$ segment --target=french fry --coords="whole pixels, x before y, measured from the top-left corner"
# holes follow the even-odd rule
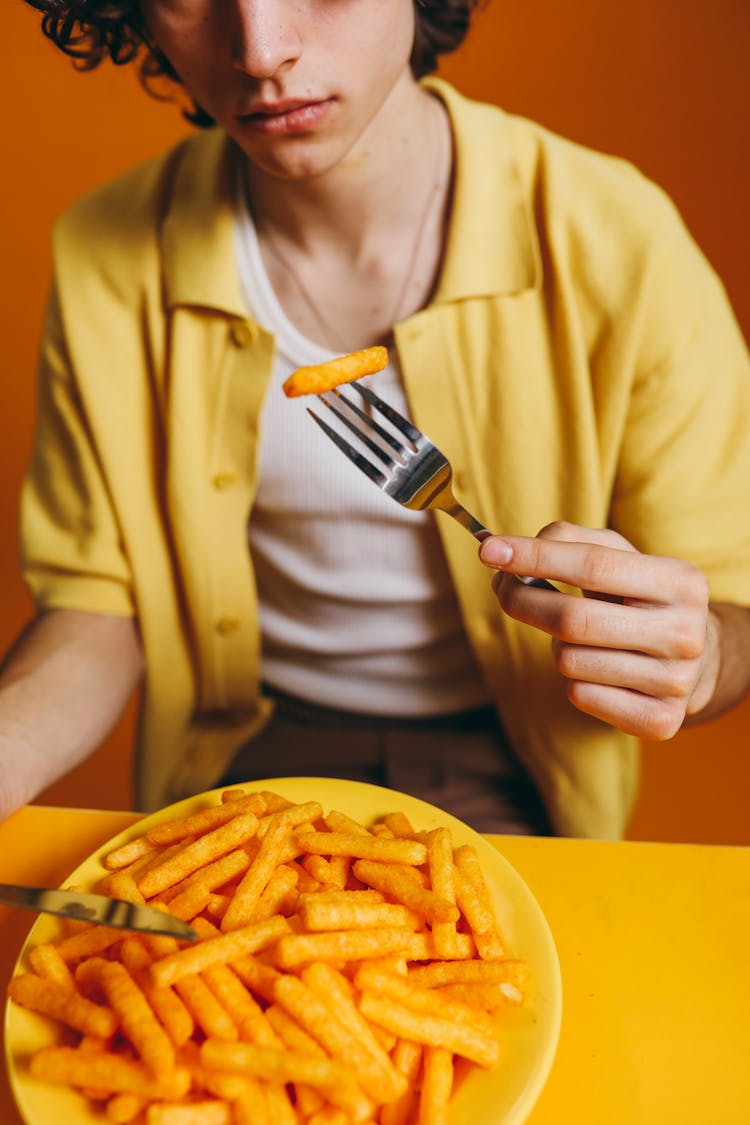
[[[325,888],[309,893],[300,893],[298,903],[299,909],[303,910],[306,905],[312,901],[339,903],[343,905],[371,904],[384,903],[385,899],[382,893],[371,888],[366,888],[358,890]]]
[[[290,836],[291,825],[286,812],[275,813],[262,841],[259,852],[242,878],[230,904],[221,921],[221,929],[225,932],[237,929],[244,925],[258,904],[262,893],[279,863],[284,845]]]
[[[499,1062],[499,1045],[495,1039],[471,1026],[454,1023],[447,1019],[418,1012],[370,992],[363,992],[360,1002],[360,1010],[365,1016],[401,1037],[408,1038],[427,1046],[441,1046],[472,1061],[485,1068],[491,1068]]]
[[[401,956],[393,956],[370,959],[352,967],[356,970],[365,965],[374,969],[406,976],[409,970],[406,958]]]
[[[199,975],[188,975],[176,981],[173,988],[184,1004],[195,1023],[205,1035],[231,1041],[237,1038],[237,1030],[230,1016]],[[174,938],[158,935],[151,935],[143,939],[157,957],[170,957],[180,949],[179,944]]]
[[[277,812],[285,812],[285,822],[293,829],[303,826],[309,827],[309,822],[316,821],[322,817],[323,810],[321,805],[315,801],[311,801],[298,805],[292,805],[275,812],[270,812],[259,819],[258,837],[262,839],[273,822]]]
[[[209,863],[199,869],[175,886],[176,894],[181,893],[195,886],[201,886],[211,891],[223,886],[246,871],[250,864],[250,856],[245,848],[238,848],[217,860]]]
[[[309,394],[321,394],[339,385],[382,370],[388,364],[388,353],[386,347],[376,346],[356,351],[321,364],[304,366],[297,369],[287,378],[282,388],[287,397],[296,397]]]
[[[395,837],[408,838],[414,836],[414,828],[406,815],[402,812],[394,812],[386,815],[383,819],[383,823]]]
[[[117,1125],[126,1125],[135,1120],[147,1104],[145,1099],[129,1093],[120,1093],[112,1096],[108,1099],[105,1111],[107,1119]]]
[[[350,856],[358,859],[400,863],[417,866],[426,861],[427,850],[424,844],[409,840],[381,839],[355,834],[328,832],[317,832],[307,829],[297,829],[296,838],[305,852],[329,856]]]
[[[271,1004],[266,1011],[267,1019],[285,1046],[294,1051],[325,1057],[325,1051],[318,1041],[311,1036],[296,1020],[277,1004]],[[373,1111],[373,1103],[364,1095],[356,1084],[352,1083],[341,1089],[337,1087],[326,1088],[325,1095],[332,1103],[347,1112],[352,1122],[356,1123],[369,1121]]]
[[[347,871],[333,866],[333,859],[346,861],[347,857],[333,857],[330,861],[319,855],[306,855],[302,861],[301,865],[308,874],[323,885],[335,889],[344,889]]]
[[[232,967],[242,981],[268,1003],[273,1003],[275,985],[281,974],[275,969],[252,956],[248,956],[236,960],[232,963]]]
[[[233,1104],[236,1125],[273,1125],[270,1118],[266,1093],[264,1088],[259,1081],[251,1078],[246,1078],[246,1088]]]
[[[297,885],[297,890],[299,894],[308,893],[316,893],[325,888],[321,883],[306,871],[300,863],[299,868],[299,873]]]
[[[283,1008],[336,1059],[349,1067],[356,1081],[369,1096],[377,1100],[381,1098],[386,1078],[382,1069],[375,1064],[373,1056],[358,1039],[352,1037],[350,1030],[333,1012],[330,1006],[312,991],[304,981],[291,975],[285,975],[277,981],[275,991],[276,1002]],[[394,1081],[398,1076],[394,1069]]]
[[[452,1091],[454,1075],[453,1055],[443,1047],[426,1047],[424,1055],[424,1066],[419,1101],[418,1125],[446,1125],[448,1104]]]
[[[412,933],[405,949],[405,956],[411,961],[430,961],[444,957],[449,957],[453,960],[471,959],[476,956],[476,945],[471,934],[458,932],[452,937],[442,939],[442,953],[439,952],[433,933],[429,932]]]
[[[397,1036],[381,1027],[375,1024],[370,1024],[372,1034],[384,1050],[389,1054],[392,1052],[398,1040]]]
[[[440,827],[429,833],[427,843],[430,884],[433,891],[455,905],[455,875],[451,835],[448,829]],[[451,950],[456,934],[455,921],[443,921],[432,924],[432,931],[437,957],[451,956]]]
[[[482,984],[471,982],[450,984],[437,989],[441,994],[451,999],[491,1012],[508,1005],[517,1005],[523,1003],[524,995],[523,989],[509,980],[494,984]]]
[[[190,1087],[190,1073],[183,1068],[176,1068],[159,1075],[154,1075],[143,1062],[108,1052],[87,1052],[68,1047],[43,1047],[33,1055],[29,1065],[32,1076],[41,1080],[83,1088],[92,1088],[115,1093],[131,1093],[148,1100],[157,1099],[173,1100],[183,1097]]]
[[[142,858],[156,854],[156,848],[147,840],[144,835],[129,842],[114,850],[104,857],[103,864],[106,869],[111,871],[127,867]]]
[[[497,960],[505,957],[505,946],[475,849],[467,844],[455,849],[454,862],[457,870],[456,887],[456,899],[472,932],[480,957],[486,960]]]
[[[515,959],[501,961],[472,961],[468,960],[439,962],[410,969],[409,977],[412,981],[426,987],[433,987],[457,983],[491,983],[496,984],[510,982],[521,988],[528,978],[528,967],[526,962]]]
[[[421,917],[403,905],[387,903],[345,902],[320,899],[320,895],[312,895],[300,904],[300,916],[306,929],[315,932],[320,931],[383,928],[391,927],[417,929],[423,924]]]
[[[313,961],[341,962],[363,960],[382,956],[401,951],[407,948],[410,931],[402,928],[382,928],[365,930],[329,932],[310,934],[289,934],[279,938],[271,952],[275,964],[283,969],[292,970]]]
[[[459,919],[459,911],[456,905],[433,891],[419,886],[416,881],[398,871],[393,871],[387,864],[364,860],[358,860],[353,866],[353,873],[366,884],[394,898],[403,905],[420,914],[431,924],[439,921],[454,922]],[[420,844],[426,854],[427,849]]]
[[[105,1038],[89,1035],[83,1035],[78,1044],[78,1049],[82,1051],[96,1051],[101,1052],[111,1049],[114,1037],[114,1035]]]
[[[256,793],[243,796],[231,803],[210,806],[185,817],[168,821],[149,830],[145,838],[150,844],[160,847],[180,841],[191,835],[199,836],[219,827],[241,813],[252,812],[258,819],[266,813],[266,802],[260,794]]]
[[[146,1125],[231,1125],[232,1117],[232,1109],[226,1101],[204,1100],[185,1104],[169,1104],[165,1103],[149,1106],[146,1115]]]
[[[325,824],[330,831],[345,834],[363,835],[364,836],[371,835],[370,831],[363,825],[347,814],[336,810],[331,810],[323,819]]]
[[[384,822],[380,822],[373,825],[370,830],[372,835],[380,839],[395,839],[395,834]]]
[[[325,1052],[322,1046],[289,1015],[285,1009],[274,1003],[267,1008],[265,1014],[279,1040],[281,1045],[304,1053],[325,1056]]]
[[[299,870],[288,864],[281,864],[273,872],[267,884],[261,893],[256,905],[250,913],[248,921],[253,924],[270,918],[277,913],[285,914],[292,911],[289,907],[296,907],[298,898],[296,888],[299,878]]]
[[[346,1066],[337,1060],[292,1051],[262,1047],[241,1042],[229,1043],[208,1038],[201,1047],[202,1061],[206,1067],[262,1078],[270,1083],[302,1082],[307,1085],[322,1088],[348,1085],[352,1081]]]
[[[303,982],[317,998],[330,1008],[332,1017],[342,1020],[351,1035],[370,1057],[380,1085],[380,1098],[387,1102],[400,1097],[405,1091],[405,1082],[402,1074],[397,1070],[357,1008],[355,1003],[351,986],[344,976],[328,965],[320,962],[308,966],[300,975]]]
[[[210,892],[206,902],[205,911],[213,918],[220,922],[226,910],[231,899],[231,895],[215,892]]]
[[[334,881],[333,886],[337,889],[345,889],[351,873],[352,858],[345,856],[332,856],[328,861],[331,877]]]
[[[266,1094],[270,1117],[275,1125],[298,1125],[298,1119],[285,1086],[272,1083],[268,1085]]]
[[[180,1051],[179,1062],[191,1073],[191,1094],[203,1091],[230,1102],[241,1096],[246,1092],[249,1079],[237,1074],[208,1069],[202,1061],[199,1044],[191,1040]]]
[[[78,1050],[84,1052],[94,1052],[104,1057],[106,1052],[112,1049],[114,1037],[104,1040],[89,1036],[83,1036],[78,1045]],[[85,1097],[94,1101],[107,1102],[112,1099],[110,1093],[106,1090],[98,1090],[94,1088],[86,1087],[82,1087],[80,1092]],[[141,1101],[144,1099],[137,1099]]]
[[[410,1040],[398,1039],[393,1052],[393,1061],[395,1066],[405,1077],[407,1084],[405,1092],[393,1102],[383,1107],[381,1118],[381,1125],[407,1125],[417,1100],[417,1082],[422,1061],[423,1046]]]
[[[148,899],[192,874],[207,863],[232,851],[239,845],[253,836],[257,830],[258,822],[257,818],[251,811],[234,818],[218,828],[200,837],[165,861],[158,864],[138,881],[138,889]]]
[[[242,788],[230,788],[232,789],[223,790],[220,795],[220,800],[222,804],[234,801],[239,800],[249,795],[249,791]]]
[[[172,988],[159,988],[152,984],[149,971],[151,963],[151,958],[143,943],[137,938],[127,938],[120,947],[120,959],[141,989],[175,1047],[180,1047],[190,1039],[194,1030],[194,1021],[183,1001]]]
[[[354,979],[356,985],[360,990],[373,992],[379,996],[391,999],[415,1011],[448,1019],[460,1024],[465,1024],[477,1028],[491,1037],[494,1031],[493,1022],[487,1014],[459,1001],[450,999],[442,992],[422,986],[413,982],[409,976],[405,977],[398,974],[384,972],[364,964],[357,972]]]
[[[86,1035],[105,1038],[115,1033],[119,1022],[117,1015],[111,1009],[95,1004],[64,984],[26,972],[12,978],[8,986],[8,994],[19,1005],[64,1023]]]
[[[271,814],[293,808],[295,803],[281,795],[272,791],[262,790],[261,794],[266,803],[266,813]]]
[[[111,1008],[119,1018],[121,1031],[131,1043],[138,1054],[156,1075],[170,1069],[175,1065],[175,1054],[173,1045],[166,1033],[155,1017],[153,1010],[136,982],[121,962],[111,961],[103,964],[99,972],[100,981]]]
[[[300,1083],[294,1086],[295,1098],[295,1104],[298,1117],[302,1117],[309,1125],[309,1119],[326,1105],[325,1099],[322,1093],[318,1090]]]
[[[138,887],[142,879],[156,867],[162,865],[183,851],[190,843],[194,842],[195,837],[188,837],[183,840],[163,848],[157,848],[153,853],[137,863],[126,869],[134,876]],[[176,893],[176,889],[169,885],[165,891],[159,891],[158,900],[167,900],[170,895]]]
[[[57,948],[51,943],[45,943],[35,947],[30,951],[29,960],[36,974],[72,991],[75,991],[75,982],[72,974],[67,964],[61,956]]]
[[[215,964],[204,970],[202,976],[212,993],[234,1021],[239,1033],[240,1038],[266,1046],[280,1046],[278,1038],[273,1031],[262,1008],[228,965],[222,964]]]
[[[238,1032],[233,1020],[202,978],[196,975],[184,977],[175,982],[174,988],[190,1013],[197,1026],[208,1036],[231,1042],[238,1038]]]
[[[332,1106],[322,1108],[309,1117],[308,1125],[349,1125],[350,1119],[348,1115],[343,1111]]]
[[[290,932],[289,922],[281,916],[276,916],[263,922],[252,924],[191,945],[153,963],[151,967],[151,977],[155,985],[165,987],[187,976],[204,971],[209,966],[218,963],[228,963],[241,957],[262,950],[275,941],[282,934]]]
[[[143,904],[145,899],[138,889],[134,875],[130,869],[121,869],[113,872],[103,880],[101,887],[102,892],[114,898],[137,904]]]
[[[56,944],[56,948],[59,955],[65,962],[73,962],[100,954],[123,939],[123,930],[112,927],[92,925],[73,933]]]
[[[168,905],[169,913],[183,921],[190,922],[205,910],[207,906],[212,893],[204,884],[197,883],[191,886],[187,887],[170,899]]]

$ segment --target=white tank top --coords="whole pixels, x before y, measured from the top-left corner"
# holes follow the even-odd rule
[[[236,208],[235,239],[240,280],[250,314],[276,338],[273,375],[261,412],[257,494],[247,530],[258,585],[263,680],[283,692],[317,704],[351,711],[406,716],[423,716],[459,711],[490,701],[467,641],[432,513],[408,511],[383,493],[338,451],[307,414],[310,398],[288,399],[281,385],[295,367],[327,361],[335,354],[306,339],[285,316],[265,271],[252,218],[242,198]],[[399,373],[394,363],[372,378],[375,390],[398,410],[409,415]]]

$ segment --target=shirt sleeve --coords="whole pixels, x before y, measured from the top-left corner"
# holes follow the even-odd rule
[[[750,606],[750,356],[721,281],[684,227],[673,205],[665,203],[654,255],[642,295],[643,312],[635,374],[620,454],[611,511],[611,524],[643,551],[688,559],[708,574],[712,598]]]
[[[23,575],[38,608],[69,608],[128,616],[134,615],[129,566],[124,552],[116,516],[67,351],[56,292],[54,288],[47,306],[40,362],[36,429],[33,453],[21,493],[21,558]]]

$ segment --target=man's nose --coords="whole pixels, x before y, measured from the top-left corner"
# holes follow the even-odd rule
[[[234,0],[233,41],[233,65],[256,79],[270,78],[287,64],[296,60],[301,52],[301,34],[294,14],[298,7],[294,0]]]

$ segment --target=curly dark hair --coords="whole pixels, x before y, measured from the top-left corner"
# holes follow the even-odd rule
[[[151,40],[138,0],[26,0],[30,5],[42,13],[42,32],[82,70],[92,70],[108,57],[116,65],[125,65],[137,59],[142,83],[149,92],[152,81],[165,77],[179,84],[180,79],[165,56]],[[483,0],[414,0],[416,19],[415,37],[410,62],[413,74],[418,78],[436,71],[439,56],[453,51],[464,41],[474,11]],[[185,116],[196,125],[209,126],[214,121],[196,104]]]

